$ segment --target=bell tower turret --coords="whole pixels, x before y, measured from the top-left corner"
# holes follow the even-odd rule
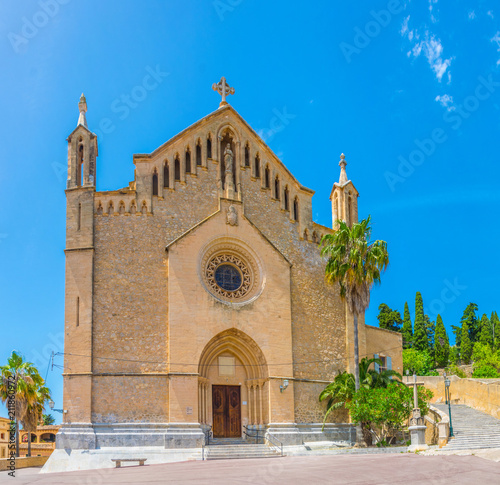
[[[341,220],[345,222],[350,226],[354,223],[358,221],[358,207],[357,200],[359,194],[351,180],[348,179],[346,172],[346,166],[345,155],[341,153],[339,165],[341,168],[339,182],[334,183],[331,194],[330,199],[332,202],[332,212],[333,228],[335,228],[337,224],[337,220]]]

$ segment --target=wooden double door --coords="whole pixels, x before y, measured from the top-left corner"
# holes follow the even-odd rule
[[[212,385],[212,392],[213,422],[213,436],[216,438],[224,438],[241,437],[242,433],[241,428],[241,397],[240,386],[216,385]]]

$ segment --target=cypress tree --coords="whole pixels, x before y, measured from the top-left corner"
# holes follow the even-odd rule
[[[415,318],[414,329],[413,344],[413,348],[419,351],[428,351],[429,347],[425,323],[425,318],[423,308],[423,302],[422,297],[420,292],[417,292],[415,302]]]
[[[475,312],[479,309],[476,303],[469,303],[463,313],[461,320],[462,328],[465,321],[468,327],[469,335],[472,344],[479,340],[480,328],[477,317]]]
[[[483,314],[480,325],[480,333],[479,342],[484,345],[491,347],[493,347],[493,334],[492,327],[491,323],[486,314]]]
[[[473,345],[470,338],[468,325],[466,320],[462,325],[461,342],[461,346],[460,357],[463,364],[469,364],[471,357],[473,349]]]
[[[403,348],[408,349],[412,347],[413,337],[413,329],[409,309],[408,304],[409,303],[405,302],[404,311],[404,315],[402,331],[403,341]]]
[[[494,335],[494,347],[496,348],[500,347],[500,320],[498,316],[496,311],[493,311],[491,315],[490,322],[492,326]]]
[[[442,317],[438,314],[436,321],[435,335],[434,340],[434,348],[435,360],[438,367],[446,367],[448,364],[450,350],[449,341],[445,327],[442,320]]]

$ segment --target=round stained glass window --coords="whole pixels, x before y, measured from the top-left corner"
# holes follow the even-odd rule
[[[234,266],[230,264],[220,264],[216,269],[214,274],[214,278],[217,285],[224,290],[232,292],[237,290],[241,287],[242,283],[242,276],[239,270]]]

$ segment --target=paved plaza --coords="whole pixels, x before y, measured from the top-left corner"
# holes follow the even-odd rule
[[[42,485],[77,485],[84,484],[101,485],[121,484],[125,485],[154,484],[251,484],[348,484],[355,485],[398,484],[455,484],[491,484],[500,483],[500,463],[473,456],[425,456],[413,454],[393,455],[324,456],[306,457],[290,457],[270,459],[227,460],[215,461],[196,461],[159,465],[126,467],[119,469],[111,469],[51,474],[39,474],[39,469],[18,470],[15,481],[4,472],[0,473],[0,484],[6,483]]]

